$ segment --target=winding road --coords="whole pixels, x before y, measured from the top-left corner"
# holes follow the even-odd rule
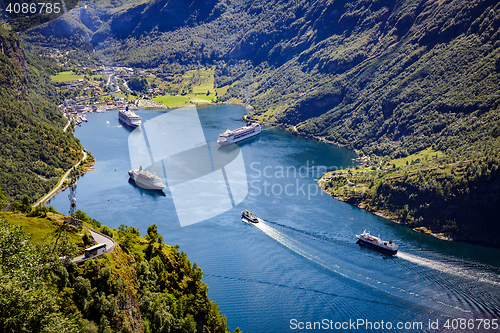
[[[64,182],[67,178],[71,171],[72,170],[78,166],[82,162],[87,158],[87,153],[83,150],[82,149],[83,157],[83,158],[70,169],[65,173],[55,188],[52,189],[48,194],[43,197],[32,206],[35,207],[43,203],[44,203],[52,197],[61,187]]]
[[[96,244],[106,243],[106,252],[108,253],[113,251],[115,245],[115,241],[110,237],[99,232],[95,230],[85,226],[92,236],[96,242]],[[70,260],[75,263],[81,263],[87,260],[95,258],[96,257],[84,258],[84,254],[80,256],[73,258],[75,259]]]
[[[67,132],[66,131],[69,126],[71,122],[68,116],[66,116],[66,113],[63,113],[63,115],[68,121],[68,122],[63,129],[63,132]]]
[[[63,130],[63,132],[67,132],[66,131],[69,126],[71,122],[68,118],[68,122],[65,126]]]

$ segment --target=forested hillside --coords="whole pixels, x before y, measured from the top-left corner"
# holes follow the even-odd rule
[[[492,0],[374,0],[334,1],[224,0],[203,2],[158,0],[137,3],[124,0],[112,7],[108,2],[89,1],[66,18],[30,32],[23,37],[33,42],[54,38],[51,33],[66,25],[72,33],[67,37],[58,32],[58,42],[74,43],[79,30],[82,34],[79,43],[96,51],[87,56],[95,61],[144,68],[155,68],[166,73],[184,71],[204,65],[215,65],[215,84],[227,92],[217,100],[251,104],[255,111],[250,118],[283,127],[296,134],[319,138],[357,150],[361,155],[386,161],[411,155],[429,149],[442,152],[445,158],[426,161],[425,168],[439,167],[444,172],[410,173],[409,169],[399,168],[378,176],[380,182],[368,181],[372,195],[363,199],[371,208],[390,212],[412,226],[428,226],[452,236],[483,240],[491,229],[482,225],[479,232],[470,233],[479,215],[463,213],[465,203],[477,203],[470,211],[482,213],[479,224],[495,215],[496,201],[491,196],[500,177],[495,168],[500,142],[500,2]],[[466,176],[460,175],[454,162],[467,167]],[[385,166],[370,165],[379,171]]]
[[[477,157],[466,160],[451,158],[442,154],[439,158],[428,155],[424,158],[412,155],[404,159],[409,163],[379,162],[368,168],[357,167],[343,171],[328,173],[319,181],[319,185],[329,194],[341,200],[346,201],[368,210],[380,213],[394,221],[429,233],[440,234],[453,239],[498,246],[500,242],[500,225],[497,220],[500,213],[500,199],[497,194],[500,189],[500,152],[491,149],[485,157]]]
[[[93,227],[113,237],[118,244],[113,251],[78,265],[69,260],[82,253],[83,249],[96,243],[84,227],[66,223],[65,217],[50,209],[32,209],[28,205],[26,212],[0,213],[0,324],[0,332],[58,332],[109,333],[118,332],[171,333],[229,333],[225,317],[220,312],[217,304],[207,296],[208,286],[201,280],[203,273],[196,263],[192,264],[178,247],[165,244],[155,225],[149,227],[146,237],[140,237],[140,233],[136,228],[123,225],[114,230],[87,217],[85,213],[79,211],[77,215],[87,221],[93,223]],[[233,332],[241,332],[237,327]]]
[[[404,156],[434,145],[436,149],[456,151],[462,154],[466,150],[480,150],[486,145],[495,144],[500,131],[497,117],[500,61],[499,40],[500,4],[491,0],[471,0],[425,1],[420,0],[326,1],[228,1],[182,2],[157,0],[138,3],[123,2],[111,9],[107,3],[83,2],[89,6],[75,9],[71,15],[32,32],[27,39],[36,40],[38,35],[53,36],[54,31],[70,31],[71,38],[80,30],[96,49],[96,59],[128,66],[174,68],[211,64],[217,64],[216,81],[220,87],[237,81],[220,100],[235,98],[255,107],[257,119],[291,128],[304,135],[320,136],[349,147],[380,155]],[[69,24],[72,28],[56,29]]]
[[[17,38],[5,30],[0,28],[0,43],[1,47],[0,62],[0,185],[11,200],[20,200],[23,194],[27,194],[32,198],[38,199],[56,184],[60,176],[76,162],[81,156],[81,146],[71,133],[63,133],[62,129],[67,122],[61,111],[56,106],[61,100],[47,75],[51,70],[50,62],[41,60],[34,54],[27,57]]]

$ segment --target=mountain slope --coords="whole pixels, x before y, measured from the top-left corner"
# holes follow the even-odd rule
[[[497,202],[492,196],[498,184],[497,168],[500,145],[500,2],[491,0],[366,0],[348,1],[326,0],[306,1],[278,0],[221,0],[190,7],[191,1],[156,0],[142,3],[123,2],[117,10],[103,9],[93,2],[102,25],[89,28],[97,61],[136,67],[158,67],[166,72],[181,71],[201,65],[215,65],[215,83],[228,92],[217,100],[251,104],[255,109],[250,118],[280,126],[298,135],[321,138],[352,149],[381,163],[368,166],[381,170],[390,167],[388,161],[431,149],[442,152],[444,158],[426,161],[425,168],[446,171],[408,176],[405,167],[379,177],[380,185],[374,180],[367,183],[374,194],[363,199],[373,209],[386,210],[412,226],[430,226],[436,231],[471,240],[485,240],[497,213]],[[164,22],[161,15],[156,15],[152,8],[168,8],[180,2],[188,10],[179,12],[179,20]],[[467,166],[467,175],[462,177],[454,164],[461,162]],[[474,228],[477,216],[482,216],[481,227]],[[197,7],[205,9],[204,15],[198,15]],[[126,23],[127,31],[120,24]],[[465,203],[472,203],[470,210]]]
[[[92,39],[93,44],[103,41],[110,37],[119,38],[126,38],[132,36],[137,36],[155,30],[163,31],[172,30],[180,26],[189,25],[195,22],[200,22],[206,19],[216,1],[214,0],[197,1],[193,0],[189,1],[175,0],[156,0],[152,1],[144,2],[127,7],[113,14],[109,21],[99,27]]]
[[[30,61],[37,62],[32,58],[26,59],[18,39],[4,30],[0,28],[0,43],[1,47],[0,62],[0,186],[11,200],[20,200],[23,194],[27,194],[32,198],[39,198],[57,183],[59,177],[81,157],[80,146],[71,133],[63,133],[62,129],[66,121],[55,104],[58,99],[57,93],[52,85],[45,71],[49,70],[42,64],[35,66],[31,65]]]
[[[123,2],[116,10],[104,9],[94,2],[73,12],[74,20],[88,24],[82,39],[92,39],[100,61],[140,67],[168,67],[172,64],[195,66],[199,63],[217,65],[217,84],[222,85],[238,81],[221,100],[236,98],[255,107],[257,119],[297,130],[299,134],[325,137],[329,140],[371,154],[404,156],[434,145],[436,149],[457,151],[463,155],[465,148],[480,150],[486,145],[496,145],[500,134],[498,116],[500,55],[499,50],[500,4],[491,0],[472,0],[425,1],[421,0],[319,1],[207,1],[203,2],[157,0],[137,3]],[[48,36],[51,30],[39,30]],[[97,19],[88,20],[89,15]]]
[[[196,263],[191,263],[184,252],[163,242],[163,237],[158,234],[156,225],[149,226],[147,237],[141,238],[137,228],[122,225],[113,231],[95,220],[93,227],[109,234],[114,234],[117,244],[111,252],[95,257],[77,265],[69,260],[96,242],[84,227],[65,223],[67,217],[54,212],[43,212],[39,209],[34,209],[28,214],[0,212],[0,301],[3,305],[0,311],[0,331],[5,332],[180,332],[208,332],[229,333],[225,316],[220,313],[217,303],[207,296],[208,286],[201,280],[203,273]],[[90,221],[86,214],[79,211],[80,215]],[[233,332],[241,332],[237,327]]]
[[[395,151],[402,155],[414,152],[433,145],[440,150],[461,150],[464,144],[477,150],[497,142],[498,134],[494,129],[498,123],[499,89],[499,78],[497,64],[500,54],[498,48],[498,27],[500,23],[500,6],[496,4],[484,10],[482,16],[476,20],[473,14],[480,10],[483,3],[471,8],[464,20],[460,11],[455,17],[451,15],[435,22],[428,17],[433,15],[439,17],[440,12],[453,13],[452,9],[440,4],[430,8],[427,15],[415,13],[416,18],[408,32],[401,40],[397,39],[391,47],[378,56],[364,61],[345,74],[334,78],[329,84],[338,87],[340,97],[337,104],[329,104],[321,115],[308,113],[318,96],[312,95],[296,102],[283,116],[277,116],[275,121],[291,123],[307,134],[325,136],[329,139],[371,153],[385,155]],[[483,16],[491,15],[496,19],[488,20]],[[454,22],[461,28],[452,28]]]
[[[480,149],[482,145],[495,143],[499,134],[491,129],[498,125],[499,75],[498,29],[500,22],[500,5],[494,2],[482,1],[458,1],[436,2],[401,1],[391,8],[388,2],[373,1],[366,5],[361,0],[343,8],[330,9],[329,15],[338,14],[329,20],[341,27],[339,32],[319,41],[320,34],[314,30],[314,24],[310,24],[311,37],[300,37],[306,41],[313,38],[312,45],[282,65],[252,71],[241,79],[240,91],[232,94],[255,106],[259,119],[285,126],[296,126],[299,133],[323,137],[351,148],[361,149],[366,153],[405,155],[433,145],[440,149],[462,149],[463,145]],[[294,54],[293,49],[298,44],[288,40],[281,40],[281,48],[289,50],[283,54]],[[328,12],[326,8],[316,21],[324,22]],[[277,51],[269,53],[270,58]]]

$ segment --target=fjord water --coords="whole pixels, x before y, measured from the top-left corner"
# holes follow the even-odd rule
[[[438,320],[439,331],[446,331],[444,324],[458,318],[475,319],[498,318],[500,311],[500,250],[475,245],[442,241],[419,234],[345,203],[335,200],[319,191],[315,182],[325,168],[332,169],[352,166],[353,151],[316,141],[293,136],[279,128],[265,128],[259,136],[240,143],[249,185],[249,194],[243,202],[227,212],[205,221],[181,228],[169,190],[164,195],[143,190],[128,182],[130,163],[127,138],[132,131],[119,125],[116,110],[107,113],[87,115],[89,122],[76,129],[75,134],[96,159],[95,170],[80,178],[77,187],[77,207],[103,223],[115,228],[122,224],[138,227],[144,236],[147,226],[156,223],[167,244],[178,244],[192,262],[196,262],[204,271],[204,280],[209,286],[209,296],[218,303],[232,330],[238,326],[246,333],[300,331],[299,322],[339,323],[362,320],[376,326],[359,326],[358,331],[404,331],[396,329],[398,322],[415,327],[406,331],[436,331],[427,325]],[[216,141],[219,132],[243,126],[240,118],[247,110],[237,106],[226,105],[197,108],[207,141]],[[400,245],[398,256],[389,257],[356,244],[355,235],[365,230]],[[69,207],[68,194],[65,190],[49,202],[60,212],[66,213]],[[255,225],[241,223],[240,212],[246,208],[267,222]],[[137,110],[144,122],[158,116],[158,112]]]

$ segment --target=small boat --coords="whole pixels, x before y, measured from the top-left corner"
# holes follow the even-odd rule
[[[249,210],[244,210],[243,212],[242,210],[242,215],[241,217],[243,222],[250,223],[259,223],[260,219],[253,214],[248,211]]]
[[[366,232],[365,229],[361,235],[355,235],[358,239],[357,243],[371,248],[386,254],[395,255],[398,250],[398,246],[391,241],[384,241],[377,237],[370,235],[370,232]]]

